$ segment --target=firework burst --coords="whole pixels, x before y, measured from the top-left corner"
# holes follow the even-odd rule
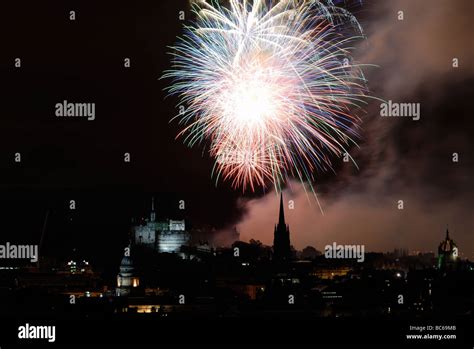
[[[351,58],[351,46],[353,41],[361,38],[361,30],[355,18],[348,12],[335,6],[329,1],[283,0],[279,1],[251,0],[230,0],[226,7],[217,2],[198,1],[193,4],[197,19],[191,26],[185,26],[185,33],[172,48],[172,68],[162,76],[173,80],[167,92],[179,96],[184,112],[177,116],[183,128],[180,134],[189,146],[204,143],[208,145],[209,153],[215,160],[213,173],[216,179],[230,180],[233,186],[242,190],[273,185],[278,190],[291,177],[312,185],[318,172],[330,170],[335,158],[342,157],[355,142],[359,120],[353,112],[363,104],[366,93],[365,80],[359,66]]]

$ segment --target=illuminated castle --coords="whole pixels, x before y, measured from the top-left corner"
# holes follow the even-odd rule
[[[136,225],[132,227],[132,236],[134,244],[148,247],[155,250],[160,253],[179,253],[182,245],[187,246],[190,241],[190,234],[185,229],[185,224],[184,220],[172,220],[168,219],[163,221],[157,221],[154,205],[154,199],[153,197],[151,209],[150,218],[145,220],[142,224]]]
[[[453,265],[457,261],[458,255],[458,250],[457,246],[454,241],[450,238],[449,234],[449,230],[446,230],[446,237],[440,244],[438,248],[438,268],[441,269],[445,269],[445,268]]]

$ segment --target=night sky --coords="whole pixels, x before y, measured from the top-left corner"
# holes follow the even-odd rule
[[[188,19],[192,19],[187,0],[127,2],[119,5],[113,2],[8,2],[1,11],[2,52],[0,59],[2,94],[0,130],[0,189],[2,240],[35,243],[39,240],[46,212],[50,210],[44,250],[63,257],[74,245],[103,264],[116,263],[126,242],[131,218],[141,216],[149,210],[150,196],[156,195],[159,217],[186,218],[190,225],[208,224],[224,230],[237,224],[244,240],[256,238],[270,245],[277,216],[277,198],[274,192],[244,193],[233,190],[227,182],[216,184],[211,177],[212,163],[201,146],[191,149],[174,139],[179,126],[168,121],[177,113],[174,98],[166,98],[163,90],[167,82],[158,79],[170,63],[166,47],[173,44],[182,27],[177,12],[184,10]],[[286,210],[292,241],[298,249],[310,244],[322,250],[325,243],[364,243],[368,249],[385,251],[398,247],[427,251],[436,249],[448,225],[462,255],[472,259],[474,251],[472,204],[474,198],[472,149],[474,125],[471,106],[474,97],[473,6],[469,1],[396,1],[366,1],[360,6],[350,6],[360,20],[367,36],[354,53],[360,62],[378,65],[365,70],[373,96],[386,100],[421,103],[421,118],[418,122],[405,118],[384,119],[379,116],[380,101],[370,100],[363,118],[361,148],[351,151],[361,169],[338,163],[336,174],[321,175],[316,187],[325,215],[305,196],[296,182],[285,192],[286,198],[295,200],[295,210]],[[63,101],[96,103],[96,120],[55,118],[55,104]],[[76,212],[68,211],[69,199],[77,200]],[[186,200],[186,212],[177,210],[178,200]],[[401,213],[395,202],[404,199],[406,207]],[[14,68],[15,57],[21,57],[22,69]],[[131,58],[131,69],[123,68],[123,59]],[[69,21],[69,10],[76,10],[76,21]],[[397,21],[398,10],[404,10],[405,21]],[[459,152],[459,163],[452,163],[452,152]],[[123,161],[124,152],[131,153],[131,164]],[[16,151],[23,157],[20,164],[13,162]],[[459,68],[452,68],[453,57],[459,58]]]

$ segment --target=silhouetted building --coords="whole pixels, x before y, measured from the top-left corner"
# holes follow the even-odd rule
[[[169,220],[157,221],[154,205],[154,199],[152,199],[152,203],[150,217],[140,224],[132,227],[132,232],[134,239],[134,244],[139,245],[146,246],[159,252],[160,253],[179,253],[182,246],[188,245],[190,241],[190,235],[185,228],[185,220]]]
[[[290,240],[290,236],[289,227],[285,222],[283,203],[283,195],[281,194],[280,200],[280,204],[279,219],[278,223],[275,227],[274,233],[273,256],[274,261],[281,262],[290,260],[291,256]]]
[[[454,241],[450,238],[449,234],[449,230],[446,230],[446,237],[440,244],[438,248],[438,269],[444,269],[449,266],[451,266],[457,261],[458,255],[458,250],[457,246]]]

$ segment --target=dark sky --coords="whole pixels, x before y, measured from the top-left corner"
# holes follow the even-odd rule
[[[209,224],[223,228],[237,224],[244,238],[256,237],[271,245],[272,226],[276,218],[275,196],[236,192],[226,183],[215,184],[211,177],[212,162],[201,148],[190,149],[174,139],[179,126],[168,121],[176,112],[174,98],[164,98],[165,81],[157,80],[169,64],[166,46],[173,44],[181,29],[178,12],[182,10],[191,18],[187,0],[127,2],[119,5],[115,2],[55,1],[41,2],[17,1],[4,4],[0,16],[2,51],[0,58],[2,96],[0,130],[0,198],[4,240],[30,242],[39,238],[46,210],[51,209],[47,232],[47,248],[65,253],[74,245],[99,259],[106,260],[120,255],[131,217],[145,213],[150,195],[156,195],[161,215],[187,218],[192,225]],[[375,250],[402,247],[433,250],[443,235],[447,223],[467,256],[473,257],[472,217],[472,132],[473,68],[472,25],[468,19],[473,7],[468,1],[416,3],[401,0],[389,3],[368,1],[356,9],[369,40],[356,49],[359,61],[380,65],[367,71],[372,93],[380,98],[421,103],[421,121],[379,120],[377,103],[369,104],[363,125],[361,149],[355,153],[361,171],[339,166],[337,175],[323,175],[317,185],[326,215],[322,217],[317,207],[308,203],[295,183],[292,194],[303,209],[288,213],[293,243],[298,247],[342,240],[363,242]],[[65,99],[72,102],[96,102],[96,120],[56,118],[54,106]],[[393,200],[400,198],[408,200],[406,217],[392,211]],[[77,211],[72,213],[67,210],[69,199],[77,199]],[[456,167],[449,160],[456,150],[462,155]],[[460,66],[456,71],[451,68],[451,59],[460,56]],[[175,209],[180,199],[187,201],[185,213]],[[405,10],[405,22],[396,21],[396,11]],[[21,152],[22,164],[13,163],[14,152]],[[131,164],[123,163],[124,152],[131,152]],[[22,59],[22,69],[13,68],[16,56]],[[124,57],[131,58],[131,69],[123,68]],[[76,10],[76,21],[69,21],[69,10]]]

